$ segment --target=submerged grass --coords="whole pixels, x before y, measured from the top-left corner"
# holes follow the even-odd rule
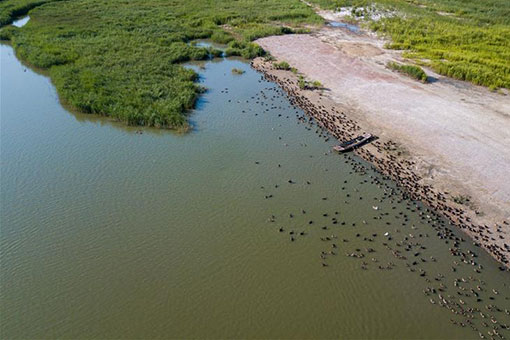
[[[510,88],[510,0],[411,0],[407,1],[397,0],[312,0],[311,2],[325,8],[334,9],[342,7],[351,7],[351,16],[367,21],[372,29],[390,37],[392,41],[388,48],[405,50],[404,56],[413,59],[433,69],[438,73],[492,88]]]
[[[205,59],[221,55],[221,51],[192,45],[192,40],[209,38],[213,41],[229,45],[224,54],[251,58],[265,54],[263,50],[250,41],[266,35],[290,33],[303,30],[304,24],[321,24],[323,20],[299,0],[225,0],[221,1],[205,0],[130,0],[75,0],[63,1],[5,0],[0,2],[1,24],[8,24],[18,16],[30,13],[31,21],[23,27],[4,26],[0,31],[0,38],[11,42],[19,57],[34,66],[48,70],[60,96],[66,102],[84,112],[105,115],[132,125],[144,125],[168,128],[183,128],[187,126],[186,111],[193,107],[195,100],[201,89],[195,82],[196,76],[195,72],[179,64],[189,60]]]
[[[245,73],[245,71],[241,69],[237,68],[232,68],[231,72],[234,74],[239,75],[241,75]]]

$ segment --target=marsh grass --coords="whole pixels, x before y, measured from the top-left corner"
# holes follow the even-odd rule
[[[351,12],[357,17],[364,16],[371,29],[392,39],[386,47],[405,51],[404,56],[431,68],[438,73],[458,79],[467,81],[493,89],[510,87],[510,0],[415,0],[411,1],[389,0],[311,0],[311,2],[325,8],[334,9],[342,7],[352,7]],[[370,20],[372,12],[390,13],[377,20]]]
[[[303,25],[313,24],[318,25],[324,22],[309,7],[297,0],[267,0],[263,2],[251,0],[226,0],[220,1],[198,0],[129,0],[76,0],[68,1],[46,0],[2,0],[0,4],[0,21],[5,25],[30,11],[30,23],[21,28],[5,26],[0,30],[0,38],[10,40],[18,56],[27,63],[46,70],[53,81],[59,94],[63,100],[82,112],[104,115],[131,125],[143,125],[179,129],[187,125],[186,112],[192,108],[201,88],[195,83],[196,75],[194,71],[183,67],[181,63],[191,60],[201,60],[220,56],[224,53],[216,49],[195,46],[189,43],[196,39],[210,39],[215,42],[229,44],[224,54],[251,58],[265,55],[263,49],[251,42],[257,38],[273,34],[286,34],[307,29]]]
[[[245,71],[241,69],[235,68],[233,68],[231,72],[234,74],[239,75],[241,75],[245,73]]]
[[[427,76],[426,74],[421,67],[413,65],[400,64],[395,62],[390,62],[386,64],[388,68],[394,70],[398,72],[406,75],[416,80],[418,80],[425,83],[427,82]]]
[[[48,2],[55,1],[59,0],[2,0],[0,3],[0,26],[8,24],[18,17],[25,15],[32,9],[36,7],[40,6]]]

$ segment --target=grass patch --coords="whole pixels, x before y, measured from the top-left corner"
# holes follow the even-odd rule
[[[221,1],[199,0],[190,1],[180,0],[72,0],[68,1],[48,0],[1,0],[0,5],[0,19],[2,24],[7,24],[17,17],[29,13],[31,19],[28,25],[20,28],[5,25],[0,31],[0,38],[10,40],[19,57],[30,64],[47,70],[61,98],[66,102],[83,112],[104,115],[129,124],[181,129],[187,126],[186,112],[192,108],[200,92],[195,73],[179,64],[191,60],[200,60],[222,55],[220,50],[195,46],[191,42],[196,39],[207,39],[229,45],[224,54],[249,58],[265,55],[263,49],[251,42],[256,38],[272,34],[285,34],[294,32],[309,24],[320,24],[324,21],[307,6],[298,0],[266,0],[262,2],[253,0],[225,0]]]
[[[247,59],[251,59],[260,56],[264,56],[265,52],[261,47],[253,43],[245,41],[233,41],[229,43],[228,47],[225,52],[226,56],[239,56]]]
[[[362,17],[372,30],[391,38],[388,48],[405,50],[404,56],[425,64],[437,73],[491,88],[510,88],[510,17],[510,0],[414,0],[410,1],[392,0],[311,0],[311,2],[324,8],[335,9],[341,7],[352,7],[351,13],[358,17]],[[377,20],[372,20],[374,12],[384,16]]]
[[[0,3],[0,26],[12,23],[17,17],[23,16],[27,14],[31,9],[52,1],[59,1],[57,0],[2,0]]]
[[[387,65],[388,68],[394,70],[398,72],[406,75],[416,80],[418,80],[423,82],[427,82],[427,76],[426,74],[421,67],[413,65],[400,64],[395,62],[389,62]]]
[[[299,76],[298,80],[298,84],[299,88],[303,90],[304,89],[306,88],[306,82],[303,76]]]
[[[323,86],[320,82],[315,80],[313,81],[309,81],[305,79],[301,74],[298,79],[298,85],[300,89],[305,90],[316,90],[321,89],[324,87]]]
[[[232,71],[232,73],[237,75],[241,75],[245,73],[245,71],[237,68],[233,68]]]
[[[273,66],[277,69],[280,70],[291,70],[291,68],[289,64],[285,61],[280,61],[282,62],[274,63],[273,62]]]
[[[234,40],[233,36],[226,32],[222,31],[215,31],[211,36],[211,40],[214,42],[221,44],[227,44],[232,41]]]
[[[313,90],[318,89],[322,89],[323,87],[322,83],[316,80],[312,81],[308,84],[309,88]]]
[[[466,205],[470,203],[471,199],[469,196],[459,195],[457,196],[453,196],[452,198],[455,203],[462,205]]]

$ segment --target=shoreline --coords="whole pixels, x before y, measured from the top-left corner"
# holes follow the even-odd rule
[[[495,236],[500,241],[506,239],[502,228],[510,229],[510,223],[505,220],[493,225],[488,225],[481,222],[474,211],[468,210],[466,206],[454,202],[449,193],[436,188],[431,184],[424,183],[424,178],[419,174],[416,161],[407,156],[406,152],[401,150],[396,142],[384,136],[378,136],[378,139],[354,151],[354,153],[372,164],[379,172],[397,182],[399,186],[405,189],[411,199],[421,201],[462,231],[473,240],[474,244],[484,249],[495,259],[502,264],[500,270],[510,270],[510,246],[504,242],[501,246]],[[338,140],[345,140],[369,132],[360,122],[346,115],[342,106],[330,98],[317,91],[299,89],[298,76],[290,71],[278,70],[273,67],[272,63],[259,57],[251,61],[251,66],[269,80],[279,85],[289,97],[291,103],[303,109],[305,113]],[[452,253],[462,257],[462,261],[469,263],[471,259],[457,251],[457,243],[452,235],[438,231],[438,237],[452,239],[455,243],[450,249]]]

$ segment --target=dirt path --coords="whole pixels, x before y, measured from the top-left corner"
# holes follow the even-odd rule
[[[493,93],[484,88],[443,77],[426,70],[433,82],[423,84],[387,69],[385,65],[389,60],[403,61],[398,52],[385,50],[383,41],[366,32],[357,34],[346,29],[326,27],[310,35],[288,35],[263,38],[256,42],[278,59],[287,61],[307,78],[320,81],[326,89],[322,97],[307,91],[299,91],[297,85],[292,89],[313,101],[330,100],[331,115],[340,115],[341,110],[359,126],[359,130],[370,132],[380,137],[381,145],[391,141],[400,152],[399,158],[404,158],[412,164],[412,171],[421,186],[431,185],[449,207],[463,211],[463,217],[457,224],[466,224],[463,229],[486,247],[497,246],[496,254],[501,251],[508,253],[510,246],[510,226],[505,221],[510,221],[510,96]],[[270,65],[259,60],[254,63],[280,81],[297,82],[297,77],[290,72],[272,70]],[[458,203],[460,195],[471,197],[470,201],[460,205],[452,201],[455,196]],[[468,223],[476,226],[469,230]]]

